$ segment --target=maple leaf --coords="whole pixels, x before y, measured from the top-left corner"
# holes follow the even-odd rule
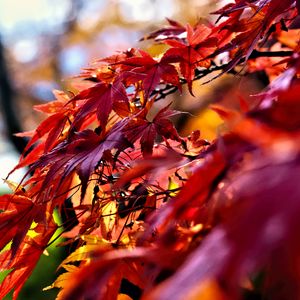
[[[126,171],[121,176],[116,183],[114,187],[118,189],[124,186],[134,179],[153,172],[158,173],[163,170],[165,171],[168,168],[172,168],[178,164],[182,159],[178,153],[173,150],[170,150],[158,156],[153,156],[147,159],[142,159],[135,161],[133,165]]]
[[[195,76],[195,69],[198,67],[204,67],[206,68],[210,66],[210,61],[207,57],[214,52],[217,41],[217,38],[210,36],[212,32],[211,28],[208,27],[202,24],[200,24],[194,29],[189,25],[186,26],[187,36],[187,44],[176,40],[168,39],[163,42],[171,46],[171,47],[164,55],[164,61],[180,62],[180,70],[183,76],[187,81],[189,89],[192,95],[192,81]]]
[[[2,211],[0,214],[0,228],[5,234],[1,235],[0,242],[0,251],[12,240],[11,250],[11,254],[13,258],[15,256],[18,249],[31,225],[33,221],[37,218],[37,214],[39,213],[39,209],[27,196],[16,194],[11,195],[4,195],[0,196],[0,208]]]
[[[83,69],[85,70],[77,77],[93,82],[113,83],[113,82],[119,75],[117,62],[118,63],[130,57],[138,55],[138,50],[130,47],[127,51],[123,51],[113,55],[100,59],[93,63],[91,67]]]
[[[69,256],[63,260],[59,266],[59,268],[64,268],[66,271],[57,278],[54,283],[43,289],[48,290],[56,287],[61,289],[56,299],[61,299],[65,287],[68,286],[68,281],[72,280],[72,276],[74,276],[74,273],[80,269],[71,263],[76,263],[81,262],[81,267],[89,262],[92,258],[96,252],[103,251],[107,250],[111,248],[111,244],[107,241],[96,236],[88,235],[90,236],[83,236],[82,234],[81,239],[87,243],[87,244],[78,248],[73,252]]]
[[[275,294],[272,293],[272,299],[282,299],[283,295],[288,298],[299,294],[299,290],[295,289],[295,281],[298,277],[296,269],[287,271],[289,263],[282,265],[278,260],[279,254],[287,260],[286,251],[297,256],[293,250],[294,246],[299,252],[299,244],[297,233],[300,225],[298,215],[299,211],[297,183],[290,176],[290,172],[299,172],[299,162],[295,160],[293,164],[278,164],[274,162],[263,168],[253,166],[245,174],[242,168],[226,185],[219,195],[219,203],[224,209],[222,216],[223,224],[215,228],[199,247],[180,268],[176,274],[160,286],[148,299],[181,299],[192,290],[210,280],[215,279],[222,283],[219,288],[223,287],[229,294],[229,299],[237,299],[239,294],[238,283],[250,272],[257,271],[265,265],[267,259],[271,259],[271,269],[279,267],[284,273],[290,275],[288,279],[270,274],[271,278],[280,277],[281,285],[284,281],[291,288],[286,290],[279,288]],[[236,193],[229,203],[236,203],[228,208],[228,197],[224,194],[232,188]],[[263,163],[265,157],[255,158]],[[274,281],[267,284],[274,288]],[[285,196],[292,191],[290,197]],[[290,204],[286,208],[286,200]],[[273,254],[278,258],[273,260]],[[207,261],[211,262],[208,268]],[[247,235],[243,234],[247,229]]]
[[[110,151],[115,148],[116,149],[123,150],[131,145],[128,142],[124,137],[122,131],[126,123],[126,119],[117,123],[108,132],[104,132],[99,136],[93,131],[89,129],[74,134],[70,140],[60,143],[58,146],[48,153],[41,156],[39,160],[31,166],[30,170],[34,171],[35,169],[44,168],[48,171],[42,185],[40,194],[45,193],[46,189],[54,191],[57,194],[59,188],[62,188],[62,184],[66,179],[71,177],[75,172],[78,174],[82,184],[81,193],[81,199],[83,199],[89,178],[102,158],[106,151]]]
[[[126,138],[132,143],[133,143],[140,138],[141,150],[144,156],[152,155],[155,140],[158,134],[164,138],[167,139],[175,140],[179,142],[182,141],[176,130],[173,124],[169,119],[170,117],[178,114],[178,112],[170,109],[169,110],[170,104],[164,108],[160,110],[154,118],[152,122],[148,121],[146,117],[149,108],[147,107],[139,113],[124,127],[123,132]]]
[[[82,79],[75,86],[79,93],[70,97],[62,92],[54,92],[57,100],[35,108],[49,116],[34,131],[21,134],[31,139],[17,167],[30,166],[21,186],[8,182],[15,194],[0,196],[0,264],[2,269],[11,271],[0,286],[0,299],[15,287],[14,300],[56,230],[52,217],[54,209],[70,202],[74,205],[67,208],[76,221],[75,228],[64,234],[68,239],[65,244],[80,240],[76,248],[60,265],[67,271],[51,285],[60,288],[59,299],[117,299],[131,296],[122,295],[125,282],[136,288],[145,299],[240,299],[245,289],[245,279],[260,272],[265,273],[264,290],[271,299],[291,299],[299,296],[299,270],[290,267],[296,264],[300,247],[298,239],[300,209],[298,203],[299,193],[295,174],[299,173],[300,131],[298,96],[299,92],[299,58],[296,40],[291,43],[280,36],[281,30],[294,26],[299,0],[237,0],[214,13],[226,18],[219,26],[200,24],[183,26],[178,22],[168,19],[169,25],[152,33],[147,38],[163,43],[169,47],[160,58],[153,58],[145,51],[132,49],[101,59],[78,76]],[[192,94],[192,81],[217,70],[227,72],[249,58],[252,53],[261,55],[262,44],[266,42],[267,52],[274,57],[274,45],[277,41],[292,48],[287,59],[280,61],[287,69],[279,68],[278,76],[264,91],[256,96],[261,102],[252,110],[248,104],[240,113],[219,105],[213,107],[226,122],[227,134],[222,134],[211,144],[200,138],[200,131],[195,131],[187,138],[181,138],[170,119],[179,113],[166,106],[153,117],[154,103],[187,83]],[[225,65],[222,58],[215,56],[227,53],[229,60]],[[270,60],[266,60],[262,71],[270,65]],[[67,220],[64,225],[67,231],[71,221]],[[253,284],[250,289],[258,288]]]
[[[33,271],[40,257],[47,246],[47,244],[56,230],[56,225],[52,219],[47,220],[47,225],[40,223],[33,229],[37,235],[34,237],[26,236],[18,246],[16,250],[8,250],[0,252],[0,260],[1,270],[10,270],[10,272],[0,284],[0,298],[2,299],[14,288],[13,296],[13,300],[16,300],[24,284]],[[13,251],[14,253],[13,259],[11,256]],[[22,230],[26,230],[26,228],[22,228]],[[18,220],[22,222],[22,219]],[[21,230],[20,222],[19,225]]]
[[[120,62],[122,69],[125,71],[121,77],[129,85],[137,82],[142,80],[142,90],[144,91],[146,100],[150,96],[152,91],[157,87],[161,80],[165,83],[171,84],[175,86],[181,91],[181,86],[179,80],[178,72],[174,66],[168,62],[168,59],[164,56],[158,61],[153,58],[145,51],[139,50],[140,56],[132,57]]]
[[[127,278],[137,286],[144,287],[146,278],[141,278],[140,274],[143,269],[143,267],[139,259],[143,254],[150,253],[149,249],[139,249],[133,253],[133,252],[125,250],[120,251],[112,251],[105,253],[100,251],[93,254],[98,257],[100,254],[102,258],[101,260],[96,260],[93,264],[89,264],[78,270],[66,284],[62,293],[62,300],[77,299],[87,295],[92,298],[97,299],[104,299],[113,300],[117,299],[122,278]],[[82,278],[86,278],[85,282],[82,282]],[[95,276],[97,274],[101,275],[101,277]],[[81,280],[81,284],[77,283]]]
[[[233,68],[244,58],[247,60],[258,43],[268,31],[274,22],[278,22],[277,18],[288,10],[292,8],[293,0],[284,1],[276,0],[269,0],[265,1],[252,1],[252,3],[248,3],[248,1],[239,1],[234,5],[225,6],[225,8],[214,13],[221,13],[220,18],[223,16],[229,16],[229,19],[225,21],[215,28],[213,30],[219,32],[226,30],[232,37],[231,41],[216,50],[210,57],[211,58],[221,53],[229,51],[233,51],[232,59],[223,70],[218,77],[224,73],[229,71]],[[243,12],[246,8],[250,8],[252,11],[252,15],[241,18]],[[258,3],[257,6],[253,3]]]
[[[47,135],[43,148],[44,152],[49,151],[54,144],[59,140],[59,137],[62,133],[68,119],[68,116],[73,112],[73,106],[69,102],[69,98],[64,92],[58,91],[54,91],[54,95],[56,96],[57,100],[50,102],[46,104],[40,105],[35,106],[35,110],[45,113],[49,114],[49,117],[44,120],[35,130],[34,132],[28,132],[17,135],[21,137],[24,136],[32,136],[26,147],[23,152],[25,155],[29,148],[46,135]]]
[[[113,108],[116,113],[121,115],[125,115],[129,112],[129,108],[128,99],[125,88],[121,81],[117,80],[110,84],[102,83],[102,82],[82,91],[70,101],[79,101],[84,100],[84,102],[80,105],[78,110],[73,121],[72,128],[76,128],[79,130],[83,122],[95,114],[100,122],[102,128],[103,130],[106,126],[110,112],[111,112]],[[91,118],[90,122],[94,120]]]
[[[165,26],[164,28],[157,30],[147,35],[143,38],[141,40],[153,39],[156,41],[162,41],[168,39],[175,39],[182,40],[186,37],[181,36],[186,32],[186,28],[183,25],[176,21],[168,18],[166,18],[166,19],[169,24],[169,26]]]

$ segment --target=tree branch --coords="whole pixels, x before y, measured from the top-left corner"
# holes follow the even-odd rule
[[[254,50],[249,57],[249,59],[254,59],[262,57],[287,57],[291,56],[295,52],[291,51],[262,51]],[[175,93],[178,89],[177,87],[169,84],[166,84],[163,88],[159,88],[155,90],[151,93],[151,97],[152,97],[156,96],[154,101],[157,101],[165,98],[169,95]],[[195,77],[193,81],[199,80],[212,73],[216,71],[221,71],[225,69],[229,64],[230,63],[226,64],[218,65],[213,64],[212,68],[206,69],[196,69],[195,72]],[[185,84],[187,83],[185,79],[181,78],[180,80],[181,84]],[[231,70],[227,73],[233,74],[237,74],[237,72],[233,70]],[[241,64],[245,62],[245,57],[240,60],[239,64]]]

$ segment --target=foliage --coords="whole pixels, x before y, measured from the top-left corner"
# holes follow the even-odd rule
[[[298,11],[299,1],[259,0],[246,1],[241,0],[227,5],[214,13],[220,17],[215,25],[205,19],[191,27],[168,19],[169,25],[145,37],[155,43],[163,43],[167,49],[158,57],[152,57],[141,49],[130,49],[99,60],[80,75],[82,81],[76,94],[55,91],[56,101],[35,107],[48,116],[34,131],[20,134],[31,138],[16,168],[29,167],[28,173],[20,186],[11,184],[14,194],[1,196],[0,230],[1,268],[10,272],[0,285],[1,299],[14,288],[14,300],[43,253],[51,243],[58,226],[52,217],[56,207],[68,217],[64,224],[64,235],[73,252],[59,265],[64,271],[51,286],[61,289],[57,299],[128,299],[132,298],[157,299],[248,299],[249,295],[271,299],[296,299],[300,297],[299,280],[299,193],[297,175],[300,170],[299,155],[299,47]],[[211,106],[224,120],[227,130],[214,141],[203,140],[198,130],[185,137],[180,137],[171,118],[182,113],[171,108],[171,104],[158,107],[162,99],[187,85],[192,95],[194,81],[210,75],[208,81],[227,72],[244,76],[250,73],[264,72],[271,82],[264,91],[254,96],[255,106],[240,97],[240,110],[218,105]]]

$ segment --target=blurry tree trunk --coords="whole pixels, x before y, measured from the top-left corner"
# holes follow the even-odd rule
[[[26,145],[26,140],[18,137],[14,136],[14,134],[22,131],[22,127],[20,121],[17,116],[16,111],[16,106],[14,102],[15,93],[13,89],[8,70],[7,65],[5,58],[4,49],[3,45],[0,38],[0,101],[2,110],[3,120],[6,130],[7,136],[9,140],[14,146],[18,152],[22,153]]]

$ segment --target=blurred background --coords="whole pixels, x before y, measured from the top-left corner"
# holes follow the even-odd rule
[[[33,130],[42,119],[42,115],[33,110],[31,106],[53,100],[52,89],[58,89],[74,91],[71,81],[73,76],[79,74],[82,67],[87,67],[89,63],[96,59],[112,54],[118,50],[124,50],[130,47],[142,47],[154,55],[161,53],[158,46],[151,46],[149,42],[138,42],[145,34],[157,29],[166,24],[165,17],[174,19],[184,24],[189,23],[193,24],[203,16],[216,9],[215,1],[205,0],[31,0],[24,1],[13,0],[0,0],[0,118],[0,177],[5,178],[7,174],[16,164],[25,144],[24,140],[14,137],[13,133],[24,131]],[[185,93],[181,96],[176,94],[171,97],[179,109],[192,111],[197,117],[186,123],[181,132],[185,133],[200,125],[205,138],[213,139],[217,128],[221,122],[215,113],[204,109],[212,100],[224,96],[224,91],[234,97],[230,92],[233,81],[222,78],[210,85],[199,86],[196,93],[198,97],[194,98]],[[63,255],[54,245],[49,251],[50,257],[43,257],[39,267],[35,272],[20,297],[27,300],[54,299],[56,291],[41,292],[41,289],[51,284],[55,278],[48,275],[55,273],[59,257]],[[10,180],[19,181],[22,177],[24,171],[20,170],[11,176]],[[0,187],[0,193],[8,192],[5,184],[1,182]],[[219,5],[223,5],[225,1],[219,1]],[[251,80],[247,84],[252,88]],[[218,86],[218,90],[211,88]],[[221,86],[220,80],[224,81]]]

